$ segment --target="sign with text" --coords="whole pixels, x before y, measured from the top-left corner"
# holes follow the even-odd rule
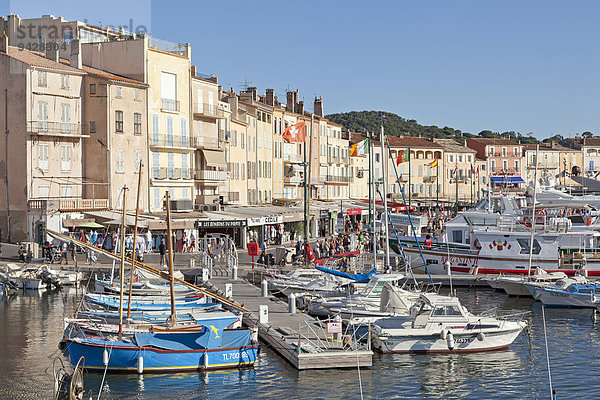
[[[418,227],[422,227],[427,226],[428,220],[427,216],[410,216],[410,217],[406,214],[389,214],[390,220],[392,225],[396,227],[405,226],[403,227],[410,226],[411,219],[416,230]]]
[[[196,220],[196,228],[200,229],[205,228],[237,228],[246,226],[246,220]]]
[[[342,323],[341,321],[339,322],[328,322],[327,325],[327,333],[330,334],[341,334],[342,332]]]
[[[257,226],[264,225],[279,224],[283,223],[283,215],[279,214],[280,215],[271,215],[267,216],[257,217],[248,218],[248,226]]]

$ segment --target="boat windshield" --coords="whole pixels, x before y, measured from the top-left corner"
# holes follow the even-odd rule
[[[461,316],[462,314],[458,306],[454,305],[448,305],[444,306],[436,306],[432,314],[432,316]]]

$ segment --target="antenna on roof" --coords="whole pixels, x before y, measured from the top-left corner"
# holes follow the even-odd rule
[[[252,84],[252,82],[248,80],[247,75],[247,73],[245,73],[244,76],[244,81],[238,84],[238,86],[240,89],[240,91],[246,91]]]

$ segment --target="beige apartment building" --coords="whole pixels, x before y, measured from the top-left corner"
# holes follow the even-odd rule
[[[29,240],[36,241],[42,238],[37,234],[42,224],[57,230],[62,229],[62,219],[81,211],[107,208],[107,198],[84,199],[82,195],[88,192],[87,183],[83,178],[82,162],[85,134],[82,130],[82,87],[85,71],[68,65],[67,59],[60,62],[56,51],[50,51],[45,55],[34,53],[8,45],[8,37],[4,35],[0,43],[0,75],[5,78],[0,80],[1,102],[0,124],[6,134],[4,140],[0,141],[0,151],[3,156],[0,165],[2,179],[0,185],[0,226],[2,239],[14,242]],[[79,59],[76,55],[71,63],[75,66]]]
[[[149,180],[148,155],[148,134],[146,114],[147,84],[84,65],[82,68],[87,74],[84,79],[84,131],[89,137],[84,143],[84,177],[89,182],[97,182],[99,185],[88,185],[85,195],[89,198],[108,198],[110,209],[122,209],[123,200],[122,189],[125,186],[129,188],[129,199],[126,203],[127,210],[134,210],[136,206],[135,197],[138,190],[138,173],[141,167],[140,195],[139,206],[142,211],[149,210],[148,185]]]
[[[116,74],[137,80],[148,85],[146,118],[148,127],[150,181],[149,186],[149,208],[151,212],[162,211],[165,193],[168,189],[173,200],[173,209],[177,211],[193,209],[194,178],[193,165],[196,143],[190,129],[191,125],[192,108],[190,100],[191,76],[191,49],[189,44],[180,44],[157,40],[147,36],[137,39],[83,44],[82,49],[84,64]]]
[[[350,156],[350,173],[349,196],[350,199],[368,199],[369,195],[369,159],[368,155],[364,155],[360,156]],[[351,146],[365,139],[365,136],[359,133],[350,133],[349,145]]]
[[[438,159],[438,167],[432,171],[435,176],[439,171],[439,182],[436,183],[442,188],[439,192],[439,197],[451,204],[458,202],[461,204],[469,204],[477,199],[477,188],[476,165],[475,161],[476,155],[476,151],[466,146],[466,143],[461,144],[452,139],[433,139],[433,142],[441,146],[444,153],[442,159]]]
[[[227,204],[248,205],[248,192],[249,188],[248,165],[248,150],[249,146],[247,133],[248,123],[248,117],[245,111],[239,108],[239,98],[235,92],[222,92],[222,100],[228,104],[230,113],[227,116],[231,134],[231,140],[226,143],[227,161],[229,168],[229,176],[226,182]]]
[[[583,159],[584,153],[578,150],[572,149],[552,143],[548,144],[543,143],[539,145],[537,166],[538,170],[537,177],[539,184],[544,185],[553,185],[562,184],[563,186],[577,184],[568,177],[570,177],[574,166],[579,167],[583,164]],[[534,180],[536,164],[536,152],[537,144],[523,145],[524,166],[525,170],[526,183],[530,185]]]
[[[192,110],[193,120],[192,130],[196,148],[194,159],[194,179],[195,183],[194,194],[194,208],[202,211],[218,210],[223,196],[226,196],[227,171],[226,169],[229,162],[226,158],[227,144],[225,134],[221,132],[221,126],[227,126],[231,114],[228,104],[220,102],[220,98],[218,82],[216,77],[204,78],[197,76],[196,69],[193,65],[191,76]],[[231,177],[235,171],[230,171]]]
[[[324,177],[324,188],[319,198],[328,200],[345,199],[349,198],[350,168],[349,170],[350,160],[349,154],[350,150],[349,136],[342,135],[342,126],[326,120],[322,126],[323,134],[320,139],[320,169],[319,176]]]
[[[410,152],[410,162],[404,162],[397,165],[398,178],[407,201],[412,206],[426,206],[435,205],[439,195],[440,199],[444,197],[444,183],[436,179],[436,169],[429,166],[437,157],[439,162],[443,159],[444,151],[442,146],[427,139],[416,137],[403,137],[387,136],[391,151],[391,158],[389,158],[388,175],[389,188],[388,192],[392,198],[401,199],[399,185],[395,175],[392,163],[396,163],[399,151]]]

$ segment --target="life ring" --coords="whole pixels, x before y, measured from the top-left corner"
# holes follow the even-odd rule
[[[475,239],[473,243],[473,247],[478,250],[481,250],[482,247],[478,239]]]

